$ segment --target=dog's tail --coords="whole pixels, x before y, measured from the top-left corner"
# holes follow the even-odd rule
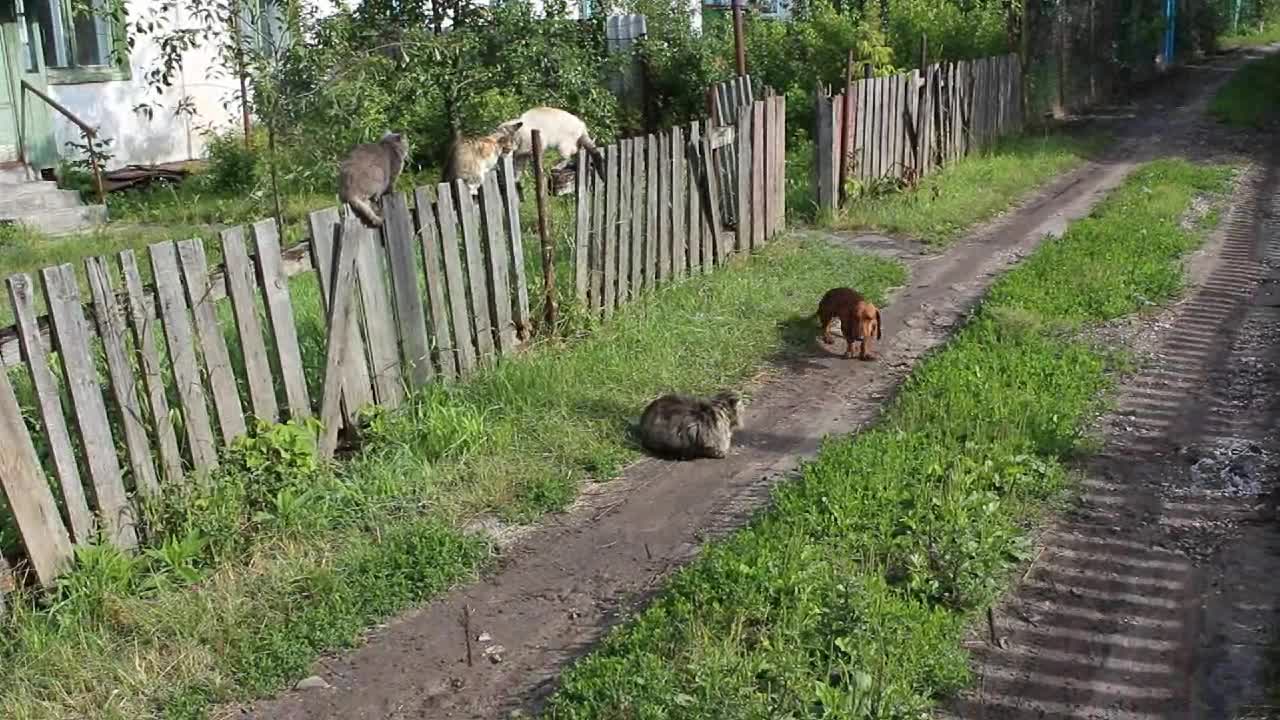
[[[605,158],[603,153],[595,144],[588,134],[585,133],[578,138],[576,145],[580,148],[588,152],[594,160],[594,164],[599,175],[603,178]]]
[[[877,323],[876,332],[876,339],[881,340],[882,327],[881,314],[879,309],[877,307],[876,314],[876,319]]]
[[[382,218],[375,212],[366,199],[359,197],[349,199],[348,203],[353,213],[361,219],[368,227],[373,228],[380,227],[383,223]]]

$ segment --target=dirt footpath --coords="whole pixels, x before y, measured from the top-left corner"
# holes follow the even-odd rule
[[[953,703],[947,716],[1004,720],[1013,718],[1131,720],[1179,718],[1213,720],[1280,717],[1280,708],[1266,697],[1269,652],[1280,615],[1280,534],[1274,493],[1280,461],[1280,161],[1276,136],[1253,138],[1254,162],[1235,193],[1233,205],[1221,228],[1190,264],[1192,288],[1184,300],[1154,317],[1106,329],[1100,340],[1134,347],[1143,360],[1140,370],[1122,382],[1115,410],[1100,421],[1103,451],[1083,463],[1082,499],[1071,513],[1041,538],[1042,545],[1017,591],[997,609],[997,646],[985,631],[974,643],[977,686]]]
[[[1033,249],[1046,234],[1058,234],[1068,221],[1082,216],[1140,161],[1193,139],[1196,120],[1214,89],[1227,78],[1226,61],[1185,73],[1136,108],[1136,119],[1116,131],[1126,139],[1110,154],[1059,180],[1027,204],[938,255],[926,255],[910,243],[873,236],[831,236],[831,241],[904,259],[912,269],[908,286],[896,291],[885,308],[881,362],[861,363],[836,357],[843,346],[784,361],[756,391],[729,459],[682,464],[645,460],[631,467],[621,479],[590,486],[573,510],[522,533],[506,547],[499,568],[485,580],[455,590],[373,632],[359,650],[317,662],[313,671],[332,687],[291,691],[245,708],[224,708],[227,716],[282,720],[309,718],[499,718],[516,709],[535,710],[565,666],[592,646],[613,623],[648,599],[672,570],[690,561],[704,542],[738,527],[767,500],[770,487],[816,451],[825,434],[854,432],[874,420],[883,402],[923,354],[942,343],[997,275]],[[468,607],[474,651],[469,665],[460,619]],[[806,299],[796,315],[812,311]]]

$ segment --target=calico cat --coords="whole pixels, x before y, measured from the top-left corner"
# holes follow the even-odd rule
[[[723,392],[711,398],[703,398],[674,394],[664,395],[648,405],[641,417],[637,432],[642,445],[657,455],[679,459],[710,458],[725,458],[731,444],[733,430],[741,426],[742,401],[735,392]]]
[[[403,169],[409,150],[407,140],[399,133],[388,132],[377,142],[356,145],[342,162],[339,171],[339,197],[368,227],[380,227],[383,221],[370,204],[369,199],[378,199],[390,192]]]
[[[441,182],[450,183],[460,178],[467,184],[473,197],[479,190],[486,174],[495,168],[503,155],[512,153],[517,146],[516,136],[522,126],[520,122],[505,124],[490,134],[476,137],[458,137],[450,149]]]

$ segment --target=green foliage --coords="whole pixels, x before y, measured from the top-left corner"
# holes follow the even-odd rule
[[[1000,280],[974,318],[947,346],[914,371],[877,429],[828,441],[797,479],[776,489],[773,506],[747,528],[706,549],[700,559],[677,575],[656,602],[566,674],[545,715],[551,718],[704,718],[708,717],[901,718],[925,716],[936,698],[960,688],[969,680],[962,643],[969,618],[996,599],[1013,564],[1028,555],[1028,530],[1067,483],[1062,459],[1079,447],[1082,424],[1098,408],[1098,395],[1107,385],[1107,358],[1089,344],[1062,332],[1062,328],[1112,319],[1176,295],[1180,256],[1196,244],[1205,226],[1183,227],[1182,216],[1197,196],[1221,197],[1231,172],[1224,168],[1200,168],[1183,161],[1158,161],[1137,172],[1096,211]]]
[[[1280,55],[1269,55],[1245,65],[1230,78],[1218,91],[1212,100],[1209,109],[1210,115],[1230,126],[1260,128],[1280,118]]]
[[[200,177],[205,187],[216,192],[234,194],[256,189],[258,181],[258,157],[251,147],[246,147],[243,131],[230,130],[220,133],[210,132],[206,138],[206,147],[208,167],[205,173]]]

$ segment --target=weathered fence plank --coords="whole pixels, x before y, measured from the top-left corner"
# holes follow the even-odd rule
[[[487,241],[488,274],[493,314],[499,350],[503,356],[508,356],[515,348],[515,327],[512,319],[509,270],[509,246],[504,226],[505,209],[500,197],[495,173],[488,173],[483,181],[481,197],[485,236]]]
[[[672,146],[672,272],[674,277],[682,279],[686,275],[688,255],[686,227],[687,216],[685,186],[686,171],[685,164],[685,144],[682,129],[678,126],[671,129]]]
[[[604,221],[600,228],[600,241],[602,249],[603,267],[603,317],[607,319],[611,318],[616,305],[618,204],[619,167],[620,162],[618,145],[609,145],[606,151],[606,168]]]
[[[197,238],[176,242],[180,265],[195,323],[196,334],[205,362],[205,368],[212,392],[214,405],[224,444],[228,445],[236,438],[246,433],[244,414],[224,337],[218,323],[215,305],[211,297],[207,260],[204,253],[203,242]]]
[[[69,263],[43,269],[42,276],[49,315],[59,351],[76,423],[79,429],[86,460],[86,466],[93,485],[102,533],[107,541],[123,549],[130,549],[138,545],[133,510],[125,489],[106,409],[83,316],[77,278]]]
[[[707,231],[704,235],[704,253],[708,266],[721,263],[729,255],[732,235],[726,233],[721,214],[722,202],[721,187],[719,181],[720,176],[714,165],[712,140],[709,135],[703,139],[702,156],[703,174],[706,179],[706,214]]]
[[[56,380],[49,366],[49,356],[37,324],[31,278],[24,273],[8,277],[7,285],[16,320],[19,340],[36,394],[38,408],[75,541],[79,543],[89,541],[96,529],[96,521],[90,511],[67,424]],[[6,372],[0,368],[0,376]]]
[[[361,409],[373,403],[372,381],[369,376],[363,341],[358,323],[348,323],[347,328],[349,335],[345,345],[346,356],[342,364],[344,376],[341,389],[344,420],[350,426],[355,426]],[[319,282],[321,306],[327,317],[333,281],[332,269],[337,258],[334,254],[334,238],[342,221],[336,207],[310,213],[308,218],[311,234],[311,251]]]
[[[643,220],[646,214],[644,188],[648,177],[645,172],[644,157],[646,137],[635,138],[632,144],[632,174],[631,187],[632,191],[631,208],[631,236],[630,291],[633,297],[638,296],[643,284],[644,232]]]
[[[256,417],[267,422],[275,422],[278,418],[278,407],[269,359],[263,337],[254,290],[255,276],[240,227],[233,227],[220,233],[226,280],[239,337],[248,384],[251,406]]]
[[[401,371],[399,346],[391,302],[389,298],[383,259],[384,254],[378,233],[360,223],[359,228],[351,227],[343,226],[347,241],[356,243],[358,284],[363,324],[368,344],[371,374],[377,403],[381,406],[397,407],[403,399],[404,386]]]
[[[630,300],[631,294],[629,286],[632,236],[631,231],[633,180],[632,173],[633,141],[625,138],[619,144],[618,207],[617,233],[618,237],[618,263],[616,303],[621,306]]]
[[[646,211],[645,238],[644,286],[649,290],[657,287],[659,260],[659,246],[661,242],[661,233],[659,225],[659,187],[660,181],[658,139],[657,135],[649,134],[646,141],[645,190],[645,207]]]
[[[752,165],[751,150],[752,134],[751,130],[752,114],[747,112],[739,113],[736,126],[737,158],[736,196],[737,201],[735,236],[736,252],[747,252],[750,248],[751,223],[750,190],[750,178]],[[831,137],[822,135],[820,129],[818,138]],[[819,139],[819,143],[830,142]],[[819,177],[822,177],[822,170],[819,170]],[[819,159],[825,154],[820,152]],[[819,118],[825,115],[819,112]]]
[[[659,179],[657,206],[657,223],[658,231],[655,238],[658,245],[658,281],[664,283],[670,279],[672,270],[671,223],[672,200],[671,143],[670,135],[666,133],[658,134],[659,153],[656,173]]]
[[[396,192],[384,196],[382,200],[384,222],[383,229],[394,304],[403,360],[410,388],[419,390],[434,378],[434,369],[431,361],[425,314],[417,276],[417,253],[412,215],[404,192]]]
[[[690,275],[701,274],[704,270],[702,262],[702,244],[701,197],[702,193],[700,152],[701,148],[701,134],[698,122],[690,124],[686,155],[687,159],[686,202],[688,209],[688,247]]]
[[[283,268],[277,227],[273,219],[256,222],[252,228],[255,243],[257,271],[267,313],[290,415],[295,419],[310,417],[311,407],[289,290],[289,280]]]
[[[764,186],[767,151],[765,143],[765,124],[764,101],[756,101],[751,108],[753,118],[752,123],[753,136],[752,141],[753,168],[752,177],[752,250],[762,248],[765,242],[765,215],[766,203],[764,197]]]
[[[363,227],[357,218],[348,215],[335,241],[336,261],[332,267],[333,278],[332,301],[329,305],[327,320],[327,344],[323,387],[320,405],[320,418],[323,425],[323,433],[317,447],[319,456],[326,459],[332,457],[337,445],[340,414],[340,399],[345,376],[342,366],[349,354],[345,347],[352,335],[347,326],[355,321],[355,280],[357,260],[360,250],[357,244],[363,240]]]
[[[112,288],[106,264],[102,258],[90,257],[84,262],[94,304],[96,324],[106,360],[112,393],[120,413],[130,467],[137,492],[143,497],[153,497],[160,490],[137,391],[137,384],[127,348],[127,328],[116,296]]]
[[[475,368],[477,359],[473,336],[472,315],[468,312],[466,283],[464,279],[457,231],[458,225],[453,188],[450,184],[439,184],[437,191],[437,205],[444,266],[453,328],[454,350],[459,376],[465,377]]]
[[[415,190],[415,217],[422,249],[422,258],[434,344],[432,359],[438,365],[441,376],[447,380],[453,380],[458,376],[449,319],[449,309],[445,294],[446,284],[440,240],[436,218],[436,202],[429,188],[421,187]]]
[[[0,484],[33,568],[42,585],[49,588],[72,560],[73,550],[54,498],[41,467],[38,455],[23,421],[22,412],[6,372],[0,371],[0,434],[5,440],[0,446]],[[0,596],[6,592],[6,588],[0,586]]]
[[[159,453],[166,480],[171,483],[181,483],[184,479],[182,458],[170,413],[164,376],[157,345],[157,321],[147,300],[134,252],[130,250],[124,250],[118,256],[128,298],[128,303],[134,338],[152,421],[158,442]]]
[[[157,296],[168,350],[182,412],[183,421],[194,466],[199,471],[211,470],[217,463],[217,454],[203,386],[195,353],[195,341],[178,267],[176,251],[173,243],[156,243],[149,247]]]
[[[513,319],[517,336],[522,341],[528,339],[532,332],[529,297],[521,225],[519,213],[519,201],[515,186],[515,171],[512,157],[508,154],[503,156],[500,165],[502,180],[502,198],[506,212],[509,243],[504,252],[510,251],[512,272],[514,277],[515,307]],[[589,161],[579,166],[586,173],[590,172]]]

